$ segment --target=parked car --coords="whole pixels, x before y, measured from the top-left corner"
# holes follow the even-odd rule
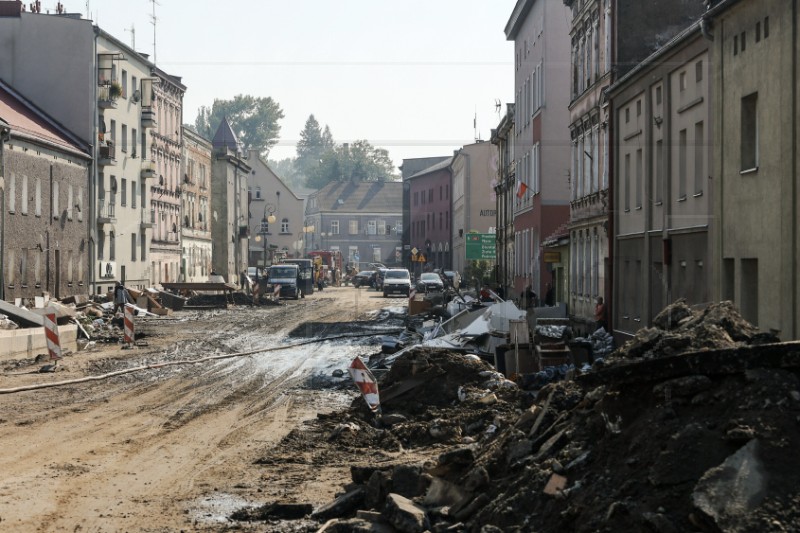
[[[268,291],[274,291],[276,285],[280,286],[279,298],[290,298],[297,299],[304,296],[302,292],[298,287],[297,281],[299,277],[299,266],[292,264],[279,264],[269,267],[268,272],[269,281],[268,284]]]
[[[406,269],[387,269],[384,274],[384,278],[382,288],[384,297],[387,297],[389,294],[400,293],[408,297],[410,293],[411,280],[409,271]]]
[[[439,274],[431,272],[421,273],[416,285],[418,291],[422,292],[439,291],[443,291],[444,287],[444,284]]]
[[[376,271],[370,270],[366,270],[360,272],[353,276],[351,280],[354,287],[358,288],[362,286],[371,286],[371,281]]]

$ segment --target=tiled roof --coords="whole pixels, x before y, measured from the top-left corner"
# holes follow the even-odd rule
[[[426,175],[436,171],[445,169],[451,165],[453,161],[453,157],[447,157],[446,159],[419,172],[407,178],[407,180],[415,179],[420,176]]]
[[[87,156],[88,148],[81,143],[76,136],[64,128],[16,91],[0,80],[0,119],[10,126],[13,134],[23,136],[35,141],[41,141],[46,142],[71,152]]]
[[[336,212],[397,213],[402,212],[402,183],[398,181],[388,182],[369,182],[335,181],[320,189],[316,195],[318,208],[322,212]]]

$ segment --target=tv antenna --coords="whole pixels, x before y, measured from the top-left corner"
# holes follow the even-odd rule
[[[156,30],[157,24],[156,9],[156,5],[162,5],[155,0],[149,0],[152,4],[151,24],[153,25],[153,62],[154,66],[157,62],[156,41]]]
[[[495,110],[498,116],[498,120],[500,118],[501,114],[502,105],[500,99],[495,99]]]
[[[136,51],[135,40],[135,28],[133,24],[132,25],[130,29],[126,28],[125,30],[126,32],[130,32],[131,36],[131,48],[135,51]]]

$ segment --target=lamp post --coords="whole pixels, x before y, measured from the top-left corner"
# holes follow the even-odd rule
[[[261,232],[264,246],[263,259],[263,266],[267,267],[267,243],[268,225],[276,221],[274,214],[276,208],[275,204],[267,203],[264,208],[264,215],[262,219]]]

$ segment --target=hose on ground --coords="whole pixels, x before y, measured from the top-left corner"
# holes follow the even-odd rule
[[[55,382],[34,384],[0,390],[0,395],[22,392],[103,380],[118,376],[141,371],[179,365],[194,364],[237,357],[247,356],[255,354],[283,350],[345,338],[351,338],[400,333],[402,329],[381,330],[368,333],[350,334],[343,334],[309,340],[286,345],[263,348],[242,352],[223,354],[218,354],[197,359],[171,361],[149,364],[99,375]]]

